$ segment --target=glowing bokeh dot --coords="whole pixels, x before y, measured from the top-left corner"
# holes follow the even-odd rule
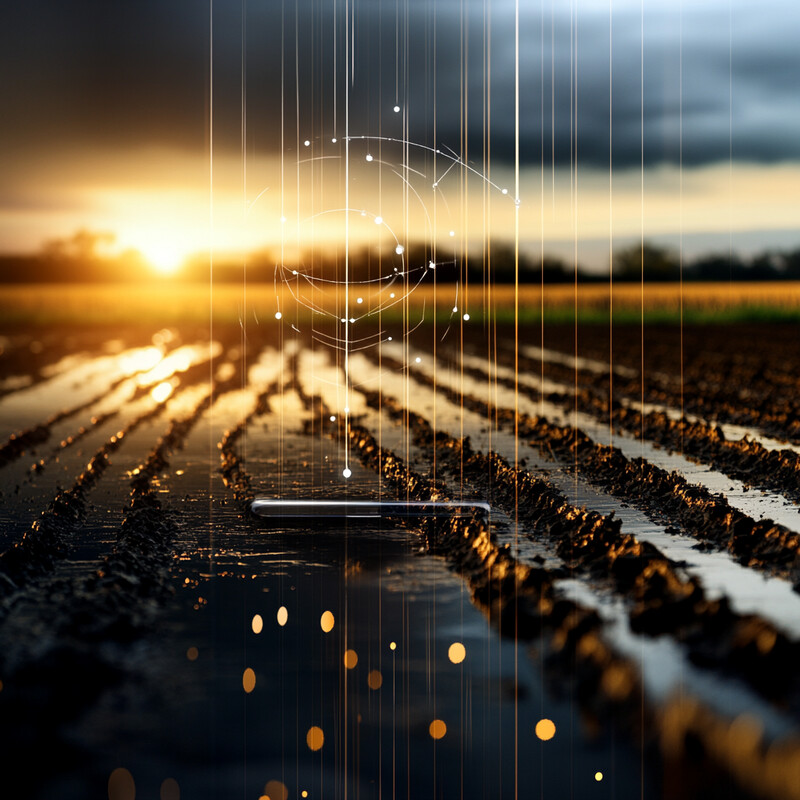
[[[374,220],[375,224],[378,225],[382,224],[383,220],[384,219],[380,216],[376,216]]]
[[[275,780],[271,780],[265,785],[264,794],[260,800],[266,797],[270,800],[288,800],[288,789],[281,781]]]
[[[596,772],[594,776],[595,780],[599,782],[602,781],[603,777],[603,773],[599,771],[597,772]]]
[[[305,790],[304,789],[301,793],[301,797],[305,798],[308,797],[308,792]]]
[[[347,669],[353,669],[357,665],[358,659],[357,653],[353,649],[349,649],[345,651],[343,659],[344,665]]]
[[[186,654],[187,659],[191,661],[196,661],[199,655],[199,652],[197,647],[192,646],[187,649]]]
[[[351,477],[352,472],[349,468],[345,468],[342,473],[344,478],[348,478]]]
[[[335,621],[334,616],[332,612],[326,610],[321,616],[320,621],[320,626],[324,633],[329,633],[334,627]]]
[[[465,321],[469,321],[470,317],[471,316],[467,313],[466,312],[463,316],[463,320]]]
[[[396,254],[401,255],[404,253],[404,246],[402,245],[397,245],[395,249]]]
[[[466,651],[464,645],[459,642],[455,642],[449,646],[448,655],[451,662],[455,664],[463,662],[466,655]]]
[[[395,105],[393,109],[393,110],[395,113],[399,113],[401,109],[400,108],[398,105]]]
[[[556,730],[555,724],[549,719],[544,718],[538,721],[535,728],[536,737],[543,741],[548,741],[554,737]]]
[[[251,625],[253,633],[260,634],[263,629],[263,620],[260,614],[255,614],[252,619]]]
[[[172,778],[167,778],[162,783],[160,789],[160,800],[180,800],[180,788],[178,782]]]
[[[397,645],[396,644],[394,641],[392,641],[389,646],[392,651],[396,650]]]
[[[430,724],[429,729],[429,733],[432,738],[436,740],[442,739],[445,735],[447,730],[446,724],[441,719],[434,719]]]
[[[367,154],[366,157],[366,161],[369,162],[373,161],[373,157],[371,154]]]
[[[282,313],[279,311],[275,313],[275,319],[280,320],[282,317]]]
[[[331,415],[330,417],[330,421],[333,422],[337,421],[336,420],[336,416],[335,415]]]
[[[310,140],[306,140],[305,139],[304,144],[306,147],[310,146]]]
[[[382,675],[379,670],[374,670],[369,673],[367,681],[369,688],[373,690],[377,690],[381,687],[383,680]]]
[[[285,606],[281,606],[277,612],[277,621],[280,627],[285,626],[288,620],[288,611]]]
[[[108,781],[108,796],[109,800],[134,800],[136,793],[135,783],[133,777],[129,771],[122,767],[118,767],[111,772]]]
[[[313,751],[318,751],[323,747],[324,741],[324,734],[321,728],[317,726],[312,726],[308,731],[306,737],[307,746]]]
[[[254,670],[248,667],[244,671],[242,678],[242,685],[245,693],[249,694],[254,690],[256,683],[256,676]]]

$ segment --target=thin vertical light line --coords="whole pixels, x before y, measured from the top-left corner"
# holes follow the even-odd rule
[[[242,0],[241,59],[241,136],[242,158],[242,227],[246,231],[247,207],[247,121],[246,98],[247,57],[246,36],[247,10],[247,0]],[[247,318],[247,275],[248,257],[246,251],[243,260],[242,291],[242,313],[241,330],[242,354],[242,388],[246,388],[247,380],[247,338],[246,334]],[[241,451],[243,459],[247,462],[247,426],[243,426]]]
[[[684,418],[684,328],[683,267],[684,256],[683,245],[683,104],[683,41],[682,37],[683,29],[683,0],[679,4],[679,238],[679,272],[680,332],[680,364],[681,422]],[[680,427],[681,454],[683,452],[683,445],[684,425]]]
[[[515,473],[519,468],[519,249],[520,227],[519,213],[520,197],[520,60],[519,37],[519,0],[515,0],[515,97],[514,101],[515,111],[515,161],[514,166],[515,178],[514,251],[515,276],[514,289],[515,368],[514,400],[515,404],[515,437],[514,441]],[[514,710],[514,797],[518,798],[519,784],[518,758],[519,754],[519,700],[515,691]],[[514,649],[514,662],[515,684],[518,685],[519,669],[518,615],[515,614]],[[514,533],[514,552],[518,552],[518,518],[519,490],[518,479],[515,478],[515,510]],[[517,590],[515,583],[515,595]]]
[[[609,445],[613,447],[613,0],[609,0]]]
[[[346,30],[345,87],[345,317],[346,321],[344,326],[345,334],[344,362],[345,384],[345,477],[349,477],[350,431],[350,384],[349,361],[350,322],[349,274],[350,218],[349,210],[350,206],[350,139],[349,116],[350,81],[347,74],[350,62],[350,33]],[[345,1],[345,19],[349,19],[349,0]]]
[[[539,396],[540,416],[543,416],[544,390],[544,294],[545,289],[544,238],[544,174],[545,170],[544,153],[544,94],[545,90],[544,41],[545,18],[544,13],[544,0],[541,1],[540,8],[540,257],[541,275],[540,298],[540,347],[541,351],[540,366],[540,385]]]
[[[214,144],[213,140],[214,126],[214,95],[213,91],[214,75],[213,69],[214,55],[213,26],[213,15],[214,11],[213,0],[209,0],[209,385],[210,389],[209,398],[209,429],[208,433],[210,462],[214,455],[213,428],[211,422],[213,410],[213,285],[215,232],[214,231],[214,169],[213,160]],[[212,517],[213,513],[212,494],[213,487],[212,480],[212,471],[209,469],[209,500],[208,504],[209,522],[209,533],[212,545],[209,549],[209,560],[213,561],[213,532]]]
[[[733,165],[732,164],[732,142],[733,136],[732,113],[733,94],[732,93],[732,4],[729,0],[728,9],[729,47],[729,156],[728,179],[728,193],[729,241],[729,284],[728,288],[729,300],[729,307],[732,307],[733,293],[732,268],[732,221],[733,203],[732,180]]]
[[[644,207],[644,0],[640,0],[640,279],[640,335],[641,349],[640,374],[641,404],[644,409],[644,380],[645,376],[644,361]],[[644,680],[640,682],[640,800],[644,800]],[[644,456],[644,413],[640,413],[640,431],[641,455]],[[644,663],[644,641],[640,645],[640,664]]]

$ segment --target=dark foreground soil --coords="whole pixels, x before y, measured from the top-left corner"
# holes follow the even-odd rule
[[[523,331],[515,349],[513,329],[465,328],[440,341],[441,330],[392,331],[395,345],[366,352],[368,381],[352,379],[349,416],[327,372],[343,366],[342,355],[284,327],[170,329],[7,330],[0,357],[0,718],[2,797],[73,798],[361,797],[800,797],[800,640],[768,601],[739,597],[727,574],[735,566],[763,575],[764,592],[799,586],[800,533],[705,485],[702,470],[719,472],[791,507],[800,500],[800,456],[788,447],[800,437],[796,384],[800,353],[797,332],[775,326],[684,329],[618,329],[558,328]],[[306,522],[255,519],[248,507],[256,496],[323,499],[362,498],[489,502],[492,516],[452,511],[430,519]],[[520,408],[520,398],[597,419],[615,432],[690,458],[700,469],[685,476],[596,440],[579,426]],[[707,560],[675,559],[670,548],[685,541]],[[747,426],[750,438],[727,436],[721,425]],[[557,357],[537,358],[522,345],[543,346]],[[465,376],[492,390],[464,388]]]

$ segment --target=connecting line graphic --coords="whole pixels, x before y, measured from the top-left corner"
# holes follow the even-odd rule
[[[402,337],[405,341],[431,316],[446,315],[437,339],[452,333],[456,319],[463,325],[485,317],[469,307],[467,292],[462,290],[472,232],[464,229],[465,209],[470,197],[463,191],[466,179],[479,181],[485,214],[489,203],[499,203],[499,213],[508,213],[509,223],[520,207],[518,182],[512,190],[487,176],[446,145],[436,147],[393,136],[352,135],[349,113],[345,113],[343,136],[297,138],[300,150],[310,150],[296,162],[297,191],[308,182],[314,198],[307,209],[297,203],[296,218],[288,218],[286,207],[265,214],[268,188],[261,189],[247,205],[247,225],[255,226],[260,237],[271,226],[282,241],[293,239],[299,244],[297,253],[283,249],[274,269],[275,319],[299,334],[310,323],[310,340],[341,354],[343,405],[336,409],[348,431],[351,423],[350,354],[393,341],[399,335],[388,327],[399,312],[404,318]],[[319,205],[313,186],[323,186],[328,172],[333,180],[343,160],[344,190],[318,196],[338,199]],[[341,475],[346,479],[352,477],[348,439],[344,447]],[[337,245],[324,244],[318,231],[338,231]],[[366,243],[364,263],[355,256],[354,242]],[[431,282],[435,291],[432,300],[422,288]],[[317,242],[301,254],[299,242]],[[408,303],[415,292],[423,295],[413,306]],[[338,262],[344,273],[338,277],[333,270]],[[409,231],[414,231],[416,241],[408,242]],[[349,81],[344,92],[349,99]],[[402,219],[398,216],[402,197]]]

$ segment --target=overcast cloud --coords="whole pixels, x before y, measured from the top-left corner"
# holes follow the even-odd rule
[[[521,155],[525,163],[569,164],[577,151],[578,164],[607,168],[611,133],[615,167],[640,164],[644,115],[644,162],[698,165],[728,160],[774,162],[800,158],[800,108],[796,89],[800,75],[800,6],[793,3],[684,2],[682,13],[678,3],[646,2],[643,22],[639,3],[614,2],[610,43],[608,3],[521,2]],[[35,1],[6,5],[0,24],[0,103],[3,109],[0,143],[7,157],[63,148],[130,148],[156,145],[202,152],[208,142],[209,5],[195,0]],[[489,18],[483,2],[450,0],[354,1],[354,71],[350,97],[351,133],[399,135],[402,117],[392,112],[397,92],[412,139],[468,151],[471,159],[480,161],[489,106],[492,159],[510,162],[514,147],[513,0],[493,0]],[[298,123],[301,138],[343,135],[345,111],[345,0],[324,2],[248,0],[244,26],[241,4],[216,1],[214,18],[214,147],[236,153],[241,147],[242,76],[244,71],[249,152],[276,152],[281,146],[281,111],[284,116],[285,148],[294,147]],[[610,45],[613,50],[611,101],[610,97]]]

